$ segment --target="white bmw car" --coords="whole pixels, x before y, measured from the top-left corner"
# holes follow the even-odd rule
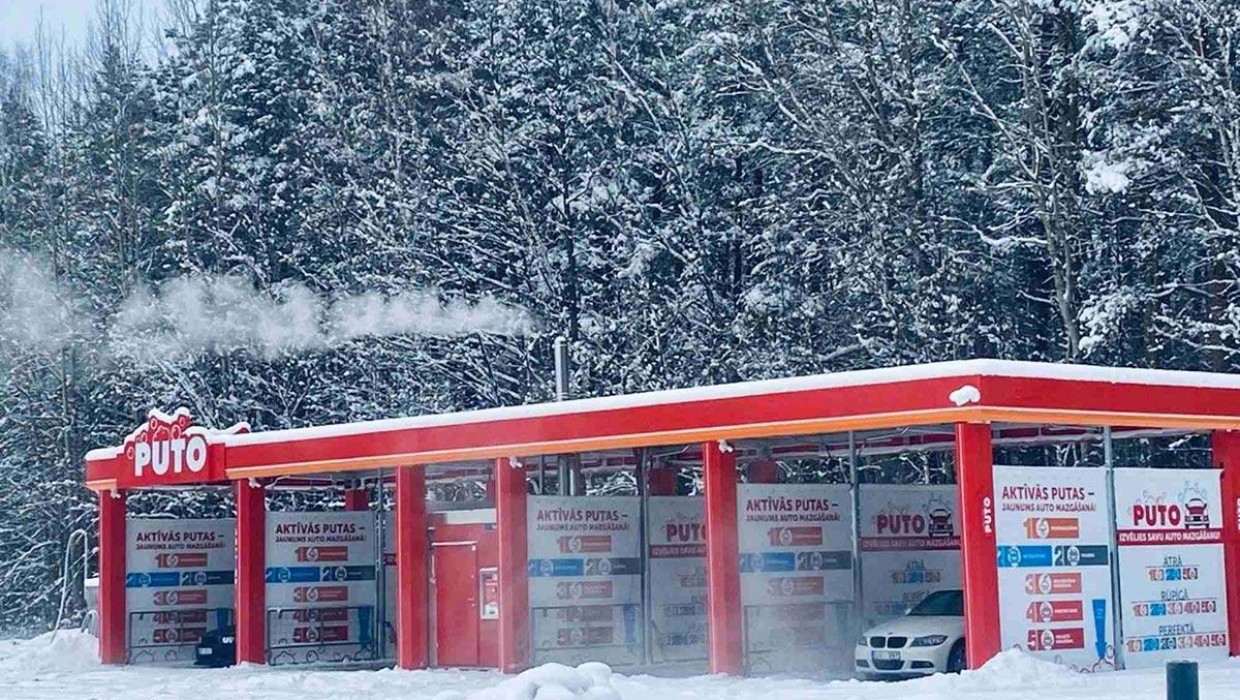
[[[855,668],[858,676],[868,679],[899,679],[944,672],[955,673],[965,669],[964,606],[962,590],[943,590],[930,594],[903,616],[880,624],[866,631],[858,641],[855,650]]]

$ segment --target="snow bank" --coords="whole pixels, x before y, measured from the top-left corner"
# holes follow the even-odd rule
[[[93,640],[75,632],[62,632],[53,644],[48,635],[32,641],[0,642],[0,697],[4,700],[60,700],[83,698],[99,700],[415,700],[620,700],[788,700],[1163,700],[1161,669],[1083,674],[1015,652],[1004,653],[978,671],[896,683],[774,677],[741,678],[724,676],[665,677],[612,675],[608,667],[590,663],[575,669],[557,665],[544,666],[513,678],[493,671],[451,669],[356,671],[241,666],[223,670],[145,666],[106,666],[95,663]],[[1201,665],[1202,698],[1240,698],[1240,659]]]
[[[589,662],[573,668],[561,664],[551,663],[527,670],[519,675],[475,696],[480,700],[573,700],[577,699],[600,700],[620,700],[620,696],[611,683],[611,669],[605,663]]]
[[[927,690],[959,692],[980,692],[1025,689],[1059,689],[1081,686],[1090,683],[1090,674],[1081,673],[1064,666],[1039,659],[1019,650],[1012,649],[998,654],[977,671],[966,671],[958,675],[938,675],[912,682],[925,685]]]
[[[983,685],[987,688],[1006,688],[1068,683],[1070,685],[1080,685],[1085,680],[1082,674],[1065,666],[1037,658],[1025,652],[1012,648],[997,655],[976,671],[964,675],[971,683]]]
[[[0,677],[15,675],[34,675],[59,672],[77,672],[99,667],[97,639],[90,634],[76,630],[64,629],[54,634],[49,632],[28,640],[0,641]]]

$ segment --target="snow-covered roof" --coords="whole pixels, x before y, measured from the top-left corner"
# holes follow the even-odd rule
[[[218,442],[218,436],[246,432],[251,429],[248,423],[240,422],[224,429],[218,429],[192,425],[192,416],[188,407],[180,406],[170,414],[155,407],[149,410],[147,420],[132,430],[124,439],[119,446],[92,449],[86,453],[85,460],[90,461],[109,460],[118,457],[124,450],[126,445],[138,439],[149,429],[152,420],[161,425],[170,426],[180,421],[187,425],[185,431],[187,435],[201,434],[208,437],[210,442]]]
[[[791,378],[757,381],[470,411],[231,435],[223,436],[224,445],[237,446],[337,437],[397,430],[534,418],[764,395],[955,377],[987,376],[1063,380],[1137,385],[1240,389],[1240,375],[1196,372],[977,359],[823,374]]]

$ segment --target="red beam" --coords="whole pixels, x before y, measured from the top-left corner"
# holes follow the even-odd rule
[[[963,528],[961,545],[963,585],[966,607],[965,620],[968,664],[970,668],[977,669],[1000,652],[998,577],[994,503],[993,456],[990,424],[956,424],[956,468]]]
[[[707,533],[708,647],[710,673],[744,674],[744,656],[742,643],[739,553],[737,478],[735,453],[723,452],[717,442],[703,443],[705,507]]]
[[[707,429],[721,426],[763,424],[951,408],[946,396],[965,382],[978,383],[978,377],[949,377],[864,386],[854,386],[706,400],[478,422],[369,431],[349,435],[259,443],[229,445],[227,464],[230,470],[262,466],[445,451],[485,447]]]
[[[1194,386],[1174,386],[1028,377],[988,376],[981,378],[982,405],[1009,408],[1188,416],[1237,417],[1240,404],[1240,390]]]
[[[99,598],[98,604],[99,620],[99,650],[101,662],[105,664],[124,664],[127,660],[126,621],[126,509],[124,492],[102,491],[99,495]]]
[[[85,460],[85,480],[87,483],[94,482],[111,481],[115,480],[120,469],[120,461],[119,457],[104,459],[89,459]]]
[[[396,512],[395,528],[397,580],[397,660],[399,668],[408,669],[426,668],[429,661],[428,637],[429,633],[428,563],[426,513],[425,473],[423,467],[403,467],[396,470],[395,508]]]
[[[247,479],[235,482],[237,542],[237,560],[235,590],[236,639],[237,661],[258,664],[266,664],[265,607],[265,493],[263,487]]]
[[[336,429],[354,432],[332,435],[288,430],[273,441],[230,437],[226,455],[227,467],[234,476],[245,475],[247,469],[268,470],[259,476],[376,467],[414,455],[448,461],[506,452],[581,452],[642,444],[650,446],[697,440],[729,430],[735,437],[757,438],[782,434],[810,433],[889,426],[975,419],[957,414],[960,410],[990,411],[978,420],[1066,424],[1123,423],[1127,415],[1136,426],[1194,429],[1226,428],[1239,421],[1240,388],[1107,382],[1105,373],[1088,379],[985,375],[975,373],[868,384],[824,386],[819,388],[777,391],[773,385],[771,393],[693,398],[710,394],[686,394],[670,404],[640,404],[634,401],[584,402],[578,412],[527,414],[511,410],[479,422],[454,422],[451,415],[440,421],[379,422]],[[88,479],[97,490],[111,488],[107,476],[116,477],[117,463],[88,462]],[[964,383],[980,388],[980,401],[958,409],[947,397]],[[933,446],[938,437],[912,438],[909,443]]]
[[[1222,472],[1221,496],[1223,515],[1224,577],[1226,591],[1228,618],[1229,652],[1231,656],[1240,656],[1240,432],[1228,431],[1215,431],[1212,435],[1213,462]]]
[[[507,459],[498,459],[495,465],[495,490],[500,587],[500,630],[499,645],[500,669],[507,673],[515,673],[525,669],[529,664],[530,620],[527,567],[528,558],[527,541],[526,483],[525,469]]]

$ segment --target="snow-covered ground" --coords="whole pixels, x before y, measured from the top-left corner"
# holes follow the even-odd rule
[[[792,679],[737,679],[708,676],[672,679],[637,676],[607,675],[606,667],[591,664],[578,670],[544,666],[515,678],[492,672],[439,670],[429,671],[357,671],[273,669],[252,667],[212,670],[99,666],[93,637],[70,631],[23,641],[0,641],[0,697],[10,700],[335,700],[573,700],[635,700],[658,699],[695,700],[902,700],[1161,700],[1165,695],[1161,671],[1136,671],[1084,676],[1012,651],[1001,655],[980,671],[897,683],[843,681],[821,682]],[[1240,659],[1201,667],[1202,698],[1240,698]]]

